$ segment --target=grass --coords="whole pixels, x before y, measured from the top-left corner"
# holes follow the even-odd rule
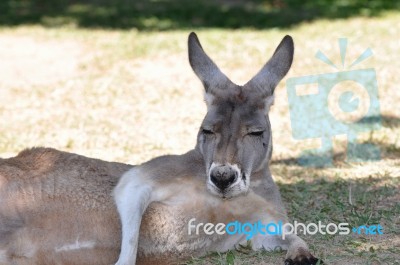
[[[2,14],[0,18],[0,24],[7,25],[39,24],[49,27],[56,27],[70,25],[86,28],[111,28],[126,29],[135,28],[139,30],[161,30],[203,28],[209,27],[228,28],[233,29],[246,27],[260,29],[279,27],[289,27],[302,22],[307,22],[323,18],[347,18],[355,16],[374,17],[379,16],[386,11],[400,9],[400,4],[395,1],[377,0],[370,0],[366,2],[362,0],[343,0],[339,1],[327,0],[310,1],[288,0],[220,0],[216,1],[202,0],[197,1],[175,0],[137,0],[133,1],[121,0],[59,0],[55,1],[49,0],[5,0],[0,3]]]
[[[35,25],[0,26],[0,122],[0,152],[2,157],[16,155],[21,149],[32,146],[48,146],[93,157],[136,164],[165,153],[183,153],[194,146],[197,129],[206,111],[202,99],[202,87],[191,70],[187,61],[186,38],[190,30],[180,29],[160,32],[113,29],[90,29],[68,25],[57,28],[49,28],[40,23]],[[339,136],[334,139],[334,166],[329,168],[303,168],[296,163],[296,158],[305,147],[318,145],[318,140],[298,141],[292,138],[285,79],[276,90],[276,100],[270,114],[274,137],[274,152],[271,169],[280,188],[291,219],[306,222],[347,222],[355,226],[365,224],[383,224],[384,236],[353,235],[343,236],[304,236],[314,253],[330,264],[399,264],[400,230],[400,182],[400,108],[399,75],[400,63],[398,42],[400,13],[393,11],[383,12],[377,17],[356,16],[330,20],[322,18],[295,24],[289,28],[251,29],[212,28],[196,30],[204,46],[209,54],[232,80],[242,84],[255,74],[272,53],[284,34],[293,35],[296,47],[295,60],[288,76],[292,77],[337,71],[313,58],[319,48],[336,63],[340,62],[336,38],[349,37],[348,58],[350,62],[369,46],[375,55],[363,63],[360,68],[375,68],[378,80],[382,119],[382,128],[374,133],[361,134],[360,140],[378,145],[381,151],[381,161],[348,164],[345,159],[346,137]],[[215,253],[203,258],[194,259],[188,264],[283,264],[284,252],[252,252],[245,247],[226,253]]]
[[[389,176],[374,175],[356,180],[345,180],[338,177],[332,178],[315,175],[312,178],[305,176],[298,176],[296,181],[283,181],[278,175],[278,183],[290,217],[298,222],[308,223],[320,221],[324,224],[333,223],[349,223],[350,227],[357,227],[361,225],[374,225],[381,224],[384,228],[384,235],[379,236],[365,235],[313,235],[301,236],[310,243],[314,252],[328,264],[398,264],[398,257],[397,252],[400,233],[398,226],[400,210],[398,190],[400,185],[400,179]],[[195,259],[188,264],[282,264],[284,252],[278,250],[271,252],[253,252],[237,250],[222,254],[215,254],[203,259]],[[352,187],[352,198],[349,202],[349,187]],[[231,259],[236,261],[231,263]]]

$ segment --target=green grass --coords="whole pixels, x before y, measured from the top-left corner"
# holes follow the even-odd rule
[[[343,260],[348,260],[354,256],[353,265],[357,261],[361,263],[367,258],[393,265],[397,258],[392,254],[393,247],[387,237],[396,238],[400,236],[399,224],[400,206],[398,192],[400,185],[400,180],[391,176],[381,176],[377,175],[355,180],[348,180],[338,177],[333,179],[315,176],[315,181],[310,182],[302,180],[294,184],[279,184],[290,216],[294,216],[295,220],[307,223],[320,221],[325,224],[346,222],[352,227],[357,227],[363,225],[376,225],[381,224],[384,228],[384,235],[351,235],[346,236],[340,235],[318,235],[305,237],[308,242],[312,242],[317,251],[325,250],[321,254],[330,265]],[[320,247],[329,242],[329,246],[325,248]],[[351,190],[351,199],[349,198]]]
[[[386,11],[399,9],[400,5],[397,1],[374,0],[365,1],[361,0],[343,0],[339,1],[327,0],[310,1],[286,0],[275,1],[267,0],[234,1],[230,0],[215,1],[203,0],[197,1],[175,0],[138,0],[134,1],[118,0],[77,0],[73,1],[63,0],[54,1],[50,0],[3,0],[0,5],[2,12],[0,19],[0,24],[6,25],[39,24],[49,27],[56,27],[70,25],[87,28],[99,27],[128,29],[133,28],[141,30],[163,30],[214,27],[223,28],[241,28],[246,27],[260,29],[279,27],[289,27],[301,23],[323,18],[333,19],[357,16],[371,17],[378,16]]]
[[[197,130],[206,111],[202,98],[202,87],[190,68],[187,59],[186,37],[192,28],[188,20],[181,22],[176,18],[176,26],[167,27],[161,32],[150,31],[160,29],[162,25],[140,27],[128,22],[122,25],[103,24],[94,18],[86,24],[82,22],[86,15],[78,16],[75,27],[61,23],[59,28],[47,27],[43,17],[22,13],[19,17],[3,18],[0,30],[0,91],[0,157],[12,156],[25,147],[48,146],[93,157],[136,164],[165,153],[183,153],[194,146]],[[247,25],[242,17],[237,21],[248,28],[232,30],[235,26],[225,22],[206,21],[194,26],[206,51],[232,80],[242,84],[254,75],[270,56],[283,36],[288,33],[294,37],[296,50],[294,63],[288,76],[292,77],[337,71],[313,58],[317,50],[323,51],[335,62],[340,62],[336,38],[349,37],[348,60],[353,59],[370,46],[375,55],[363,63],[360,68],[376,68],[383,127],[374,133],[361,134],[360,141],[373,143],[380,147],[382,159],[374,162],[346,163],[346,138],[334,138],[334,165],[330,168],[303,168],[298,165],[296,159],[305,146],[314,146],[319,143],[298,141],[292,138],[285,80],[276,88],[276,100],[270,114],[274,139],[274,151],[271,170],[280,188],[291,220],[307,222],[348,222],[352,225],[373,224],[381,223],[384,227],[384,236],[304,236],[315,254],[331,264],[396,264],[399,259],[400,196],[400,158],[400,93],[398,89],[400,62],[398,35],[400,37],[400,14],[391,8],[381,8],[371,16],[361,15],[355,9],[346,16],[333,19],[328,15],[314,16],[310,19],[292,18],[280,27],[264,29],[263,24],[249,20]],[[227,253],[214,253],[207,257],[193,259],[189,264],[283,264],[284,252],[252,252],[243,247]],[[58,16],[49,12],[48,17],[52,19]],[[74,8],[73,12],[91,12]],[[184,16],[177,11],[170,16]],[[228,14],[214,19],[228,18],[230,10]],[[329,2],[320,0],[321,6]],[[93,29],[96,25],[107,27]],[[373,0],[371,3],[387,3]],[[200,8],[200,14],[208,10]],[[255,6],[265,3],[256,1]]]
[[[338,177],[332,179],[317,175],[312,177],[314,181],[299,180],[294,182],[286,183],[278,182],[289,216],[298,222],[308,223],[320,221],[324,224],[332,223],[349,223],[350,227],[357,227],[361,225],[374,225],[381,224],[384,228],[384,235],[313,235],[301,236],[310,244],[314,252],[328,264],[398,264],[398,257],[397,253],[398,243],[390,242],[400,236],[400,207],[398,191],[400,186],[400,179],[389,176],[372,176],[355,180],[348,180]],[[187,264],[279,264],[283,262],[284,252],[278,250],[271,252],[250,252],[242,249],[221,254],[216,253],[206,258],[196,259]],[[352,190],[351,204],[349,198],[349,190],[350,186]],[[229,262],[235,259],[234,263]]]

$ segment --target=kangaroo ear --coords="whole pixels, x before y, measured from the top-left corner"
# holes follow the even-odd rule
[[[202,47],[196,34],[193,31],[189,36],[188,41],[189,61],[192,68],[195,73],[204,85],[206,93],[214,95],[219,92],[216,90],[227,88],[231,82],[219,69],[216,65],[209,57],[204,51]]]
[[[286,75],[290,68],[293,60],[294,49],[294,45],[292,37],[288,35],[286,35],[276,49],[272,57],[264,66],[249,82],[245,84],[245,88],[258,92],[258,94],[265,98],[273,95],[275,88],[282,78]]]

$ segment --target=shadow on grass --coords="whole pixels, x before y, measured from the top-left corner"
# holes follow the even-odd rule
[[[400,213],[400,204],[397,200],[399,199],[398,190],[400,183],[400,178],[395,178],[391,176],[381,175],[371,176],[367,178],[349,180],[340,178],[330,179],[318,176],[318,171],[316,177],[312,182],[302,180],[295,183],[288,184],[284,183],[278,184],[287,208],[289,216],[300,222],[334,222],[338,223],[342,222],[346,222],[353,226],[379,224],[380,222],[391,223],[387,225],[393,225],[395,220]],[[396,227],[391,226],[392,229],[387,228],[391,231]]]
[[[345,0],[339,1],[329,0],[307,1],[295,0],[224,0],[212,1],[202,0],[198,1],[176,0],[1,0],[0,6],[1,13],[0,24],[9,26],[25,24],[39,24],[47,26],[59,26],[71,24],[86,28],[98,27],[103,28],[118,28],[122,29],[135,28],[139,30],[158,30],[203,28],[207,27],[218,28],[240,28],[245,27],[259,29],[278,27],[288,27],[306,21],[322,18],[335,19],[361,15],[366,16],[379,16],[383,11],[400,9],[400,2],[396,1],[376,0]]]
[[[400,186],[400,179],[387,175],[372,175],[368,178],[356,179],[327,178],[320,176],[317,171],[314,180],[310,181],[301,180],[294,183],[278,183],[290,220],[305,223],[316,223],[320,222],[325,225],[331,223],[349,223],[350,233],[345,235],[318,234],[305,236],[300,231],[300,234],[318,255],[329,264],[395,264],[397,257],[396,244],[389,239],[399,237],[400,209],[398,190]],[[381,225],[384,234],[367,234],[365,230],[353,231],[353,228],[364,226]],[[378,263],[366,263],[371,259],[378,261]]]
[[[291,223],[295,221],[307,224],[320,222],[324,225],[331,223],[348,223],[349,229],[365,225],[369,226],[380,224],[383,229],[383,235],[366,235],[364,229],[360,234],[350,231],[350,234],[344,235],[334,234],[336,235],[322,234],[306,235],[298,233],[309,245],[313,253],[328,264],[396,264],[397,256],[396,243],[391,243],[389,238],[397,238],[399,234],[398,230],[400,209],[398,190],[400,183],[400,179],[389,176],[376,175],[368,178],[353,180],[347,180],[339,178],[330,179],[320,176],[317,171],[314,180],[308,181],[299,181],[291,183],[278,183],[285,206]],[[279,250],[273,251],[260,251],[256,252],[244,249],[240,246],[239,250],[229,251],[225,253],[215,253],[206,257],[193,259],[188,265],[213,264],[283,264],[285,253]],[[364,249],[367,244],[374,244],[373,248]],[[299,175],[294,172],[288,172],[289,175]],[[367,263],[372,259],[377,263]],[[351,199],[348,197],[351,189]]]
[[[400,127],[400,118],[395,116],[389,115],[383,115],[379,116],[372,116],[364,118],[359,122],[367,124],[381,123],[383,127],[390,128],[396,128]]]
[[[375,154],[369,154],[367,148],[360,159],[360,161],[370,161],[385,159],[397,159],[400,155],[400,149],[395,145],[382,142],[374,141],[372,135],[371,137],[372,140],[367,141],[363,141],[362,143],[353,144],[353,148],[359,144],[368,145],[374,147],[372,151],[375,151],[375,147],[376,147],[379,153],[379,159],[368,159]],[[369,123],[371,124],[379,122],[384,128],[388,128],[392,129],[400,127],[400,118],[398,117],[387,115],[382,115],[378,117],[374,116],[362,120],[363,123]],[[319,155],[312,156],[308,159],[318,159],[318,157],[325,158],[332,158],[333,164],[344,161],[348,155],[347,152],[348,145],[345,151],[337,152],[333,153],[327,152],[317,154]],[[297,165],[301,164],[298,158],[288,157],[289,158],[274,159],[271,164],[276,164]],[[305,163],[304,165],[312,167],[320,167],[314,165]],[[379,129],[375,132],[379,133]]]

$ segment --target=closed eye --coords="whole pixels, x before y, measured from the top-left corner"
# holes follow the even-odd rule
[[[262,136],[264,132],[265,131],[254,131],[249,133],[248,134],[248,135],[253,136]]]
[[[208,129],[202,129],[202,133],[206,135],[210,135],[214,134],[214,132]]]

